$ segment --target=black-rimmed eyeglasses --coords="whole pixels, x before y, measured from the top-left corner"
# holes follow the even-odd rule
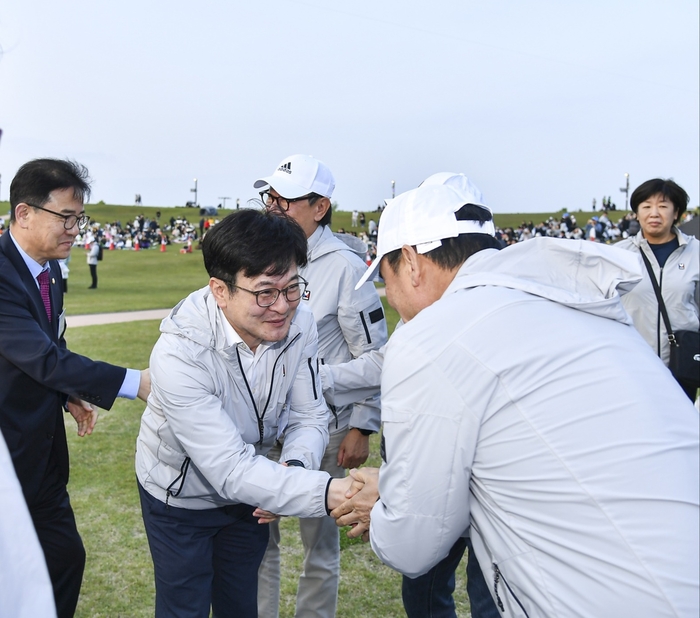
[[[43,207],[34,205],[27,202],[26,203],[30,206],[36,209],[42,210],[64,219],[64,228],[68,230],[72,229],[77,224],[79,230],[84,230],[88,225],[90,221],[90,217],[84,214],[78,215],[73,214],[69,215],[65,215]]]
[[[308,283],[300,277],[296,282],[283,289],[269,288],[257,291],[252,291],[233,284],[232,287],[245,291],[256,296],[256,301],[259,307],[266,308],[272,306],[278,299],[280,294],[283,294],[288,303],[299,301],[304,293]]]
[[[309,200],[311,205],[319,196],[313,193],[301,197],[288,199],[281,196],[271,194],[269,190],[260,192],[260,196],[263,203],[266,207],[270,207],[276,204],[280,209],[286,212],[292,203],[305,200]]]

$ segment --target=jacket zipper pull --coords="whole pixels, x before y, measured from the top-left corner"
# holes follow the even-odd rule
[[[493,563],[494,575],[494,593],[496,597],[497,604],[501,612],[505,612],[504,606],[502,601],[498,593],[498,586],[501,576],[500,571],[496,563]]]

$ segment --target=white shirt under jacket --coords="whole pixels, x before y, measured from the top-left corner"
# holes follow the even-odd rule
[[[413,578],[440,562],[470,523],[473,546],[492,593],[504,616],[653,617],[698,616],[699,561],[699,415],[666,368],[634,328],[617,295],[642,277],[636,255],[585,241],[539,238],[504,249],[478,252],[465,263],[443,297],[396,332],[388,343],[381,382],[384,446],[379,485],[381,497],[371,512],[371,544],[382,561]]]
[[[136,469],[139,481],[146,490],[159,500],[180,508],[207,509],[234,503],[247,503],[279,514],[312,517],[325,515],[325,490],[330,475],[317,470],[328,441],[328,410],[321,392],[317,371],[317,333],[312,313],[302,305],[298,307],[287,337],[277,343],[261,344],[254,355],[230,326],[206,286],[184,299],[161,324],[161,335],[152,352],[150,360],[152,387],[137,440]],[[286,436],[281,461],[300,460],[306,468],[284,467],[264,456],[282,433]]]

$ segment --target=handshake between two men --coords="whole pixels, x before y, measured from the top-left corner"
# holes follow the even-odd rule
[[[339,527],[348,526],[352,527],[347,534],[349,538],[362,537],[363,541],[369,542],[370,517],[371,511],[379,498],[378,481],[380,469],[371,467],[364,467],[350,470],[349,475],[346,479],[335,479],[331,481],[328,493],[327,503],[330,513]]]

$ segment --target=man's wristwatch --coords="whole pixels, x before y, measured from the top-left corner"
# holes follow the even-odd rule
[[[374,431],[367,429],[357,428],[353,428],[356,429],[364,436],[369,436],[375,433]]]

